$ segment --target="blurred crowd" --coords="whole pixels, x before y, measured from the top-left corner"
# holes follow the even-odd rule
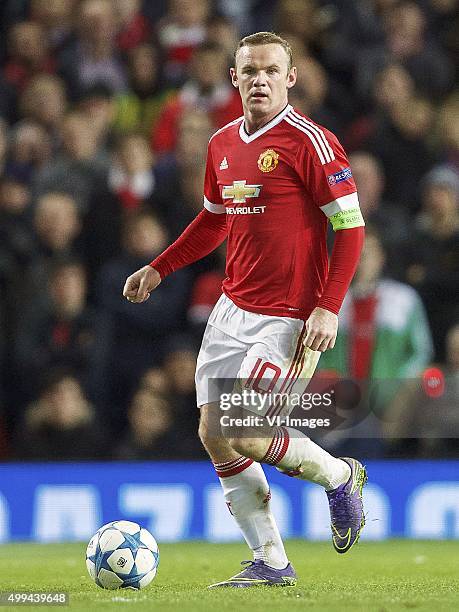
[[[205,322],[220,293],[225,257],[223,249],[166,279],[144,305],[132,305],[122,298],[124,279],[171,243],[202,207],[202,188],[207,142],[212,132],[243,113],[238,93],[230,84],[228,70],[239,37],[260,30],[275,30],[291,43],[299,78],[289,100],[299,110],[336,133],[348,152],[369,232],[362,261],[340,317],[340,335],[336,349],[323,356],[321,367],[345,377],[391,381],[376,408],[373,428],[390,429],[387,437],[363,447],[362,454],[428,456],[459,453],[459,445],[443,443],[459,422],[459,89],[455,89],[459,40],[458,2],[454,0],[51,0],[3,0],[0,11],[0,457],[4,459],[132,459],[205,457],[198,443],[194,383],[195,360]],[[416,389],[405,387],[436,363],[449,381],[440,406]],[[439,430],[426,445],[423,434],[387,428],[383,415],[405,412]],[[338,435],[328,443],[333,450],[346,442]],[[394,436],[403,434],[411,443],[394,442]]]

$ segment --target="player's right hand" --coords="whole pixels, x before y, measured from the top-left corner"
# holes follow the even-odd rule
[[[147,265],[137,271],[128,277],[125,283],[123,291],[123,296],[129,301],[133,303],[143,303],[150,297],[150,293],[161,283],[161,277],[157,270],[149,265]]]

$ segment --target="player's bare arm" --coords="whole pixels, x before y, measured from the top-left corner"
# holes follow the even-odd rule
[[[133,303],[143,303],[150,297],[150,293],[161,283],[161,277],[157,270],[150,265],[146,265],[138,270],[127,278],[123,290],[123,296],[129,301]]]
[[[307,334],[304,344],[309,348],[315,351],[325,352],[326,350],[334,348],[338,329],[338,316],[324,308],[316,307],[312,312],[306,322]]]

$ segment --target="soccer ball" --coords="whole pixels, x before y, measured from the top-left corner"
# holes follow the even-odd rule
[[[156,574],[159,561],[159,550],[156,541],[150,532],[133,522],[121,520],[109,523],[101,527],[91,539],[86,549],[86,564],[89,574],[98,586],[107,589],[129,588],[135,590],[144,588],[152,581]]]

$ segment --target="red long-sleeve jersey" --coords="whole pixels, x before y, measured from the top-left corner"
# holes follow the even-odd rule
[[[288,106],[267,124],[251,135],[245,131],[243,116],[215,133],[209,142],[204,191],[204,210],[175,243],[152,263],[162,276],[207,254],[228,237],[226,274],[222,289],[239,308],[262,314],[306,318],[317,305],[337,313],[353,276],[363,242],[363,222],[351,170],[344,151],[334,135]],[[326,242],[326,231],[328,218],[337,232],[329,270]]]

